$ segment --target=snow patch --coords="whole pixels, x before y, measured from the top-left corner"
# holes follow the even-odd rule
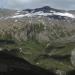
[[[65,12],[67,13],[63,13],[57,12],[58,13],[54,13],[54,15],[66,16],[66,17],[75,18],[75,16],[73,14],[69,13]]]
[[[38,11],[40,12],[30,13],[24,14],[20,14],[18,13],[13,16],[7,18],[20,18],[27,17],[40,16],[48,16],[55,15],[68,17],[73,18],[75,18],[75,15],[72,14],[67,12],[61,13],[62,12],[57,12],[51,11],[54,13],[45,13],[42,11]]]
[[[26,15],[17,15],[10,17],[11,18],[21,18],[25,16]]]

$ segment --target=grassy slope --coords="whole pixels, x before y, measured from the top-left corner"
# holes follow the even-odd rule
[[[73,43],[69,43],[63,44],[65,45],[61,48],[58,47],[58,44],[57,47],[54,43],[54,47],[51,51],[51,47],[50,49],[51,45],[48,49],[48,51],[46,47],[45,49],[46,45],[47,44],[43,44],[36,41],[27,41],[25,42],[20,42],[16,44],[12,44],[10,45],[11,44],[1,46],[1,49],[3,47],[5,49],[9,50],[9,52],[10,52],[17,55],[22,58],[26,59],[27,60],[31,63],[37,65],[46,69],[55,69],[53,70],[57,69],[64,70],[64,71],[68,71],[74,69],[74,68],[70,62],[70,61],[66,59],[65,61],[64,59],[61,61],[51,58],[49,58],[43,55],[58,55],[56,56],[60,55],[61,57],[61,55],[65,56],[66,55],[71,54],[71,52],[73,49],[74,47],[75,49],[75,44]],[[20,49],[21,47],[22,51],[20,51]],[[61,44],[60,46],[62,46]]]

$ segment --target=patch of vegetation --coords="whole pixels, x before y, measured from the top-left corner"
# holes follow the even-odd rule
[[[57,69],[65,71],[68,71],[74,69],[72,65],[71,64],[63,63],[65,62],[60,62],[56,60],[52,59],[42,59],[38,61],[39,64],[37,65],[47,69],[52,69],[56,70]]]

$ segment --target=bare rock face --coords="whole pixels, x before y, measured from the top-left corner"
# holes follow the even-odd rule
[[[27,9],[22,11],[8,10],[4,9],[0,9],[0,38],[7,39],[7,38],[10,39],[14,39],[19,41],[23,40],[21,41],[25,41],[29,39],[35,39],[41,42],[41,41],[45,41],[48,42],[53,40],[54,41],[58,39],[68,38],[73,35],[75,35],[75,18],[73,18],[74,15],[66,11],[62,10],[55,9],[48,6],[45,6],[41,8],[31,9]],[[67,16],[62,16],[65,15]],[[52,15],[53,14],[55,15]]]

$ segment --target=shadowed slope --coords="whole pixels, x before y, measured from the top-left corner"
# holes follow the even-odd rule
[[[39,67],[33,65],[22,59],[9,54],[5,52],[0,52],[0,73],[3,75],[18,75],[16,74],[21,75],[21,74],[26,75],[24,74],[28,75],[55,75],[51,70],[51,72],[43,69]]]

